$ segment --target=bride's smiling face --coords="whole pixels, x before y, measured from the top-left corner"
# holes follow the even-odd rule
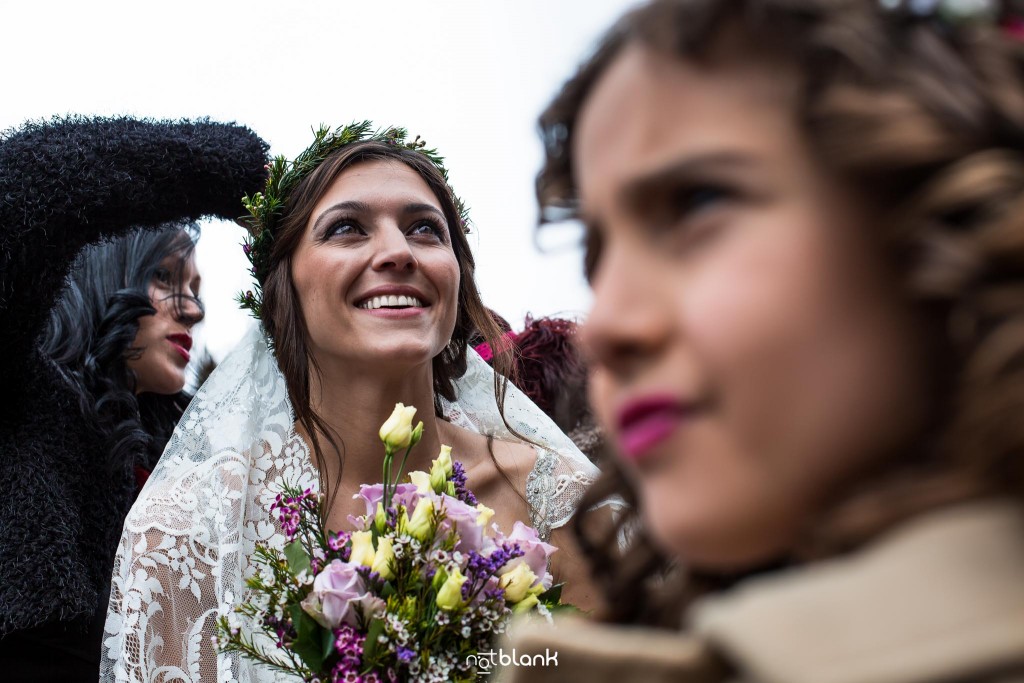
[[[315,205],[292,259],[292,278],[306,323],[311,351],[321,366],[339,363],[375,364],[382,362],[407,366],[429,362],[447,346],[455,327],[460,279],[459,267],[442,207],[425,181],[412,169],[399,161],[361,161],[343,171]]]

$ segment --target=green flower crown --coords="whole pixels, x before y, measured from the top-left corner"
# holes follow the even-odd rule
[[[262,305],[262,285],[269,274],[271,250],[276,230],[286,201],[297,185],[333,153],[344,146],[359,142],[372,141],[382,142],[420,153],[433,163],[448,183],[448,174],[441,156],[417,136],[412,141],[407,140],[407,129],[398,127],[374,130],[371,121],[361,121],[333,129],[322,124],[316,131],[313,143],[290,162],[283,156],[276,156],[266,167],[268,175],[264,191],[243,197],[242,202],[249,215],[241,219],[249,234],[243,245],[243,250],[252,265],[250,271],[255,280],[254,289],[237,295],[240,307],[249,310],[258,318]],[[463,231],[468,232],[469,222],[467,208],[448,185],[458,213]]]

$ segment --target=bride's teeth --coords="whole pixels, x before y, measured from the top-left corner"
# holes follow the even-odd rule
[[[360,304],[361,308],[372,310],[384,307],[423,307],[423,303],[417,298],[411,296],[399,295],[391,295],[387,296],[380,296],[374,297]]]

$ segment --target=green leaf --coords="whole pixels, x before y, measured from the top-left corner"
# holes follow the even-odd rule
[[[301,638],[308,635],[313,629],[320,626],[303,610],[301,605],[294,604],[289,607],[289,612],[298,637]]]
[[[323,659],[325,660],[330,657],[335,650],[335,637],[333,633],[330,629],[322,629],[322,647]]]
[[[546,604],[557,604],[561,599],[562,590],[564,583],[556,584],[539,595],[538,596],[539,601]]]
[[[322,668],[324,657],[322,643],[323,637],[320,632],[324,630],[298,605],[292,605],[289,609],[297,635],[290,647],[306,664],[312,671],[318,671]]]
[[[378,639],[379,635],[384,631],[384,621],[379,618],[374,618],[370,623],[364,643],[363,662],[367,662],[373,658],[379,644]]]
[[[290,571],[295,577],[304,571],[309,569],[310,565],[310,559],[299,540],[296,540],[284,547],[284,554],[288,561]]]

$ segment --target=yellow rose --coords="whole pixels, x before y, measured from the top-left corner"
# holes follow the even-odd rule
[[[478,511],[477,524],[486,530],[487,526],[494,514],[494,510],[479,502],[475,509]]]
[[[378,546],[371,565],[371,571],[378,573],[383,579],[388,580],[394,578],[394,574],[391,567],[395,557],[392,541],[390,537],[382,536],[378,538]]]
[[[351,534],[352,547],[349,562],[356,565],[371,566],[373,562],[374,554],[374,549],[372,543],[372,533],[369,531],[358,531]]]
[[[412,420],[416,412],[416,408],[412,406],[407,407],[401,403],[397,403],[393,412],[380,428],[379,436],[382,442],[393,451],[409,448],[411,444],[413,431]]]
[[[432,463],[430,474],[430,480],[431,486],[434,491],[439,493],[443,491],[448,478],[452,475],[453,469],[453,465],[451,457],[451,447],[446,445],[442,445],[439,455]]]
[[[520,614],[530,610],[540,603],[536,594],[530,593],[522,600],[514,605],[512,608],[513,613]]]
[[[531,588],[538,578],[525,562],[521,562],[511,570],[501,575],[498,586],[504,590],[506,601],[513,604],[520,602],[531,592]]]
[[[383,532],[387,524],[387,516],[382,503],[378,502],[374,522],[376,528],[379,534]]]
[[[410,438],[410,443],[409,447],[415,446],[421,439],[422,437],[424,426],[424,424],[421,420],[412,431]]]
[[[448,575],[444,583],[438,592],[436,603],[439,608],[446,610],[454,610],[462,604],[461,588],[467,577],[463,576],[457,567],[454,572]]]
[[[416,487],[419,494],[424,495],[431,492],[430,477],[428,473],[421,471],[413,471],[408,474],[410,480]]]
[[[424,541],[431,536],[434,508],[431,499],[424,497],[418,501],[411,518],[406,518],[404,526],[406,533],[420,541]],[[404,511],[402,516],[405,517]]]

